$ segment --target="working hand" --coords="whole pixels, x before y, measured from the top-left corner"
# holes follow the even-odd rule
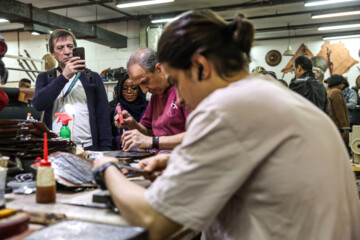
[[[147,178],[152,181],[156,179],[159,175],[160,177],[161,172],[164,171],[167,165],[168,159],[170,158],[170,154],[158,154],[158,155],[148,158],[144,159],[139,162],[138,167],[142,169],[146,172],[147,172],[151,173],[147,176],[144,176]]]
[[[170,159],[170,154],[158,154],[158,155],[144,159],[139,162],[138,167],[142,169],[147,172],[159,171],[163,171],[166,167],[168,162],[169,157]]]
[[[122,144],[122,148],[124,151],[128,151],[135,147],[143,149],[152,147],[152,137],[146,136],[141,133],[136,129],[135,130],[127,131],[124,132],[121,138]]]
[[[119,163],[118,159],[114,158],[115,157],[104,156],[99,158],[98,158],[93,161],[94,165],[92,171],[93,171],[105,164],[105,163],[110,162]],[[130,172],[126,169],[121,169],[121,172],[125,175],[129,173]]]
[[[119,121],[119,116],[117,113],[114,117],[114,122],[116,127],[121,128],[125,128],[125,127],[131,130],[134,129],[136,129],[136,125],[137,123],[135,119],[125,110],[123,110],[122,113],[124,121],[125,122],[121,124]]]
[[[94,163],[93,167],[93,171],[100,167],[106,163],[109,162],[113,162],[117,163],[118,161],[117,159],[113,157],[104,156],[99,158],[98,158],[94,160],[93,165]]]
[[[79,68],[84,68],[86,67],[85,62],[85,60],[80,60],[80,57],[72,57],[66,64],[64,69],[63,70],[62,74],[65,78],[69,80],[70,79],[78,72],[83,72],[84,70]]]

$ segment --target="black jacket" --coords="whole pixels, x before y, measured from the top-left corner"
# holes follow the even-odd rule
[[[329,109],[328,103],[327,92],[325,86],[317,79],[315,77],[314,73],[310,71],[309,71],[305,73],[298,79],[293,80],[290,84],[289,88],[303,96],[313,103],[322,110],[326,113],[328,113]]]
[[[91,72],[92,77],[91,81],[87,80],[82,73],[79,79],[84,87],[88,102],[88,107],[90,119],[90,127],[92,136],[93,146],[92,150],[102,151],[111,150],[111,139],[112,139],[108,108],[108,102],[106,92],[101,77],[96,72]],[[68,81],[62,74],[54,79],[50,82],[48,82],[46,72],[39,74],[36,81],[36,86],[33,100],[32,102],[35,108],[40,111],[44,111],[44,122],[51,131],[52,126],[51,117],[54,102]],[[61,72],[60,68],[57,69]]]

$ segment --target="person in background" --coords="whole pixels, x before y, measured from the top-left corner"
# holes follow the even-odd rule
[[[345,78],[343,78],[343,81],[344,87],[342,91],[342,93],[344,97],[348,111],[350,120],[350,126],[352,126],[355,122],[359,122],[355,120],[355,109],[357,104],[358,98],[357,92],[353,89],[350,89],[349,86],[348,80]]]
[[[275,79],[277,80],[277,77],[275,72],[271,71],[267,71],[266,74],[271,76]]]
[[[190,112],[183,106],[179,106],[177,100],[175,87],[170,85],[161,69],[161,65],[157,62],[156,52],[149,48],[140,48],[133,53],[128,60],[127,67],[130,78],[139,86],[143,93],[150,92],[152,95],[145,113],[142,119],[138,123],[126,110],[123,114],[124,118],[124,124],[118,123],[118,116],[115,116],[115,125],[119,128],[125,127],[131,130],[125,132],[122,137],[122,148],[127,151],[135,147],[143,149],[152,148],[160,150],[165,149],[172,149],[181,143],[185,134],[185,121]]]
[[[312,71],[312,67],[313,68],[311,59],[307,55],[303,55],[295,58],[294,69],[296,79],[290,82],[289,88],[294,91],[306,98],[314,104],[319,108],[326,113],[328,113],[329,109],[327,96],[326,89],[322,83],[317,79]]]
[[[109,107],[110,109],[114,107],[112,106],[116,106],[117,102],[117,95],[118,89],[118,85],[116,84],[113,89],[113,98],[109,103]],[[112,121],[112,116],[114,115],[110,115],[111,117],[110,121]]]
[[[120,134],[120,130],[114,125],[114,120],[113,120],[115,112],[116,106],[118,103],[117,97],[118,87],[118,83],[114,86],[113,93],[113,101],[112,99],[109,103],[109,111],[110,115],[109,116],[110,122],[112,129],[112,150],[117,150],[116,137]],[[118,81],[119,82],[120,78]]]
[[[9,100],[8,96],[0,87],[0,111],[8,104]]]
[[[266,69],[260,66],[258,66],[253,69],[252,70],[253,75],[254,74],[258,74],[261,73],[266,72]]]
[[[322,84],[324,80],[324,71],[321,69],[317,67],[313,67],[313,72],[315,76],[316,80],[317,78]]]
[[[205,239],[234,239],[301,240],[306,239],[349,240],[360,239],[360,211],[356,184],[347,153],[339,133],[328,116],[303,97],[260,75],[251,76],[246,69],[249,63],[250,50],[254,39],[254,26],[241,14],[236,15],[234,20],[229,23],[210,10],[195,10],[183,14],[164,29],[158,44],[158,60],[166,77],[176,88],[179,103],[193,110],[187,121],[187,132],[181,144],[174,149],[169,160],[156,158],[142,160],[139,165],[149,173],[155,169],[165,171],[147,189],[130,182],[111,162],[117,159],[105,157],[94,160],[94,168],[102,177],[120,213],[130,224],[143,227],[149,231],[149,239],[165,239],[184,227],[196,233],[204,230]]]
[[[357,77],[355,81],[355,86],[352,87],[353,90],[355,90],[358,96],[358,101],[357,105],[360,105],[360,99],[359,92],[360,84],[359,86],[360,80],[360,75],[358,76]]]
[[[20,89],[21,88],[31,88],[31,81],[28,79],[24,78],[20,80],[18,85]]]
[[[344,85],[345,78],[341,75],[334,74],[329,78],[327,79],[329,90],[327,91],[329,100],[330,111],[329,112],[329,116],[333,121],[342,135],[344,142],[348,144],[349,138],[349,132],[346,128],[350,128],[350,122],[349,115],[346,103],[342,93],[342,89],[344,88],[345,84]]]
[[[138,85],[129,77],[128,73],[124,73],[116,86],[116,103],[114,108],[110,110],[110,118],[113,120],[116,113],[116,105],[119,104],[122,110],[126,110],[134,119],[135,121],[139,122],[144,114],[147,107],[148,102],[146,100],[146,94],[143,93]],[[122,129],[117,128],[114,123],[114,121],[111,121],[113,125],[112,124],[113,136],[113,149],[121,149],[121,143],[120,139],[122,135]]]
[[[325,79],[323,83],[327,91],[329,90],[328,84],[327,80],[329,79]]]
[[[353,124],[354,125],[360,125],[360,104],[359,87],[356,85],[351,88],[356,92],[357,98],[357,105],[354,111],[354,120],[355,120]]]
[[[279,81],[285,86],[288,88],[288,85],[286,81],[282,79],[278,79],[278,81]]]
[[[44,122],[49,129],[55,132],[59,132],[62,125],[61,122],[57,123],[57,118],[54,113],[62,113],[67,112],[71,117],[75,116],[72,134],[74,143],[78,146],[82,147],[86,150],[102,151],[111,150],[112,143],[111,126],[109,117],[107,96],[103,82],[101,78],[98,74],[87,69],[83,70],[85,67],[85,60],[81,60],[80,57],[73,57],[73,48],[77,46],[76,39],[72,32],[62,29],[57,29],[51,33],[49,40],[49,45],[51,53],[58,63],[58,68],[39,74],[37,78],[33,102],[34,107],[39,111],[44,111]],[[65,106],[68,105],[73,106],[74,110],[74,116]]]

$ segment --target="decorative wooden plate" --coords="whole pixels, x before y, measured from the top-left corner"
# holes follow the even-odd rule
[[[279,64],[281,61],[282,57],[280,52],[276,50],[272,50],[270,51],[266,54],[265,59],[266,63],[271,66],[275,66]]]

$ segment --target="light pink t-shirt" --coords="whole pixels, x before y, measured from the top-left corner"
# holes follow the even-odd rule
[[[152,130],[155,136],[170,136],[185,132],[185,125],[187,116],[191,113],[184,107],[180,107],[177,102],[176,91],[175,87],[171,86],[163,95],[152,95],[149,103],[145,113],[143,117],[140,122],[145,127]]]
[[[257,78],[249,77],[214,92],[201,102],[188,118],[186,135],[181,144],[173,150],[166,169],[145,192],[145,199],[152,208],[178,223],[197,232],[203,230],[207,240],[255,240],[259,239],[274,240],[360,240],[360,217],[359,200],[354,176],[346,149],[339,132],[329,117],[313,104],[301,96],[273,82]]]

